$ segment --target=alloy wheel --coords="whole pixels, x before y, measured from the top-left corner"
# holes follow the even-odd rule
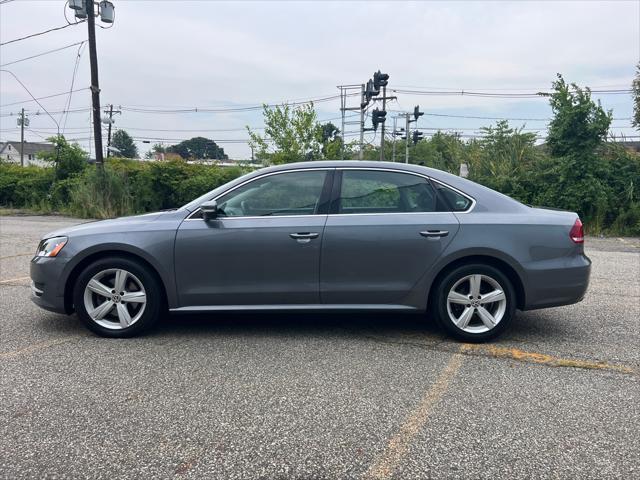
[[[484,274],[472,274],[464,277],[457,281],[451,288],[447,296],[447,310],[450,320],[460,329],[465,332],[476,334],[488,332],[497,326],[505,315],[507,304],[506,294],[502,286],[493,278]]]
[[[128,328],[139,320],[143,314],[147,303],[146,292],[142,283],[133,273],[123,269],[114,268],[101,271],[93,276],[87,284],[84,291],[84,306],[87,313],[94,322],[107,329],[118,330]]]

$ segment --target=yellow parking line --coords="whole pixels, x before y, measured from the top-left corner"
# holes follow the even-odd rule
[[[25,280],[29,280],[30,278],[30,276],[26,276],[22,277],[19,277],[11,279],[4,280],[0,281],[0,284],[5,284],[23,281]]]
[[[375,458],[373,463],[363,477],[369,479],[385,479],[390,477],[398,465],[406,455],[414,438],[424,426],[433,410],[446,391],[451,381],[457,373],[465,357],[461,354],[469,347],[465,344],[461,346],[460,350],[452,356],[434,383],[425,394],[420,403],[405,421],[401,428],[389,441],[387,446],[383,452]]]
[[[62,344],[73,340],[79,338],[79,336],[69,336],[66,337],[50,340],[39,342],[23,348],[17,350],[5,352],[0,352],[0,359],[13,358],[23,355],[29,354],[34,352],[54,346]]]
[[[541,353],[529,352],[509,347],[499,347],[494,345],[476,344],[466,346],[465,352],[473,354],[475,352],[497,358],[505,358],[528,363],[532,363],[555,367],[568,367],[585,369],[606,370],[629,374],[638,373],[632,368],[627,366],[608,363],[604,361],[594,361],[563,358]]]

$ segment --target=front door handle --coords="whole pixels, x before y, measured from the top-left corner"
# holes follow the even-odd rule
[[[317,238],[319,235],[319,233],[309,232],[305,232],[303,233],[292,233],[288,235],[293,239],[300,240],[308,240]]]
[[[425,231],[421,231],[420,234],[421,236],[429,238],[444,237],[446,237],[449,233],[448,231],[444,230],[429,230]]]

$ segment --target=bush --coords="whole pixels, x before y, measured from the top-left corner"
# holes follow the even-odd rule
[[[50,191],[54,181],[54,173],[52,168],[42,168],[34,166],[24,167],[14,164],[0,163],[0,205],[17,208],[32,208],[38,205],[44,200],[48,200]]]
[[[81,175],[57,184],[54,197],[59,201],[68,197],[67,205],[60,205],[60,209],[75,216],[97,218],[106,218],[178,207],[244,173],[241,168],[224,168],[215,166],[188,164],[181,160],[162,162],[143,162],[121,159],[110,159],[105,165],[103,177],[95,168],[89,168]]]

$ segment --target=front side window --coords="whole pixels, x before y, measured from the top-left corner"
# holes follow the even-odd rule
[[[246,184],[221,197],[217,200],[220,217],[227,217],[301,215],[311,215],[317,212],[327,172],[318,170],[310,171],[291,172],[271,175],[257,179]]]
[[[427,179],[415,175],[395,172],[367,170],[344,170],[342,174],[342,185],[340,198],[338,204],[338,212],[343,214],[429,212],[434,212],[437,208],[437,201],[434,189]]]

